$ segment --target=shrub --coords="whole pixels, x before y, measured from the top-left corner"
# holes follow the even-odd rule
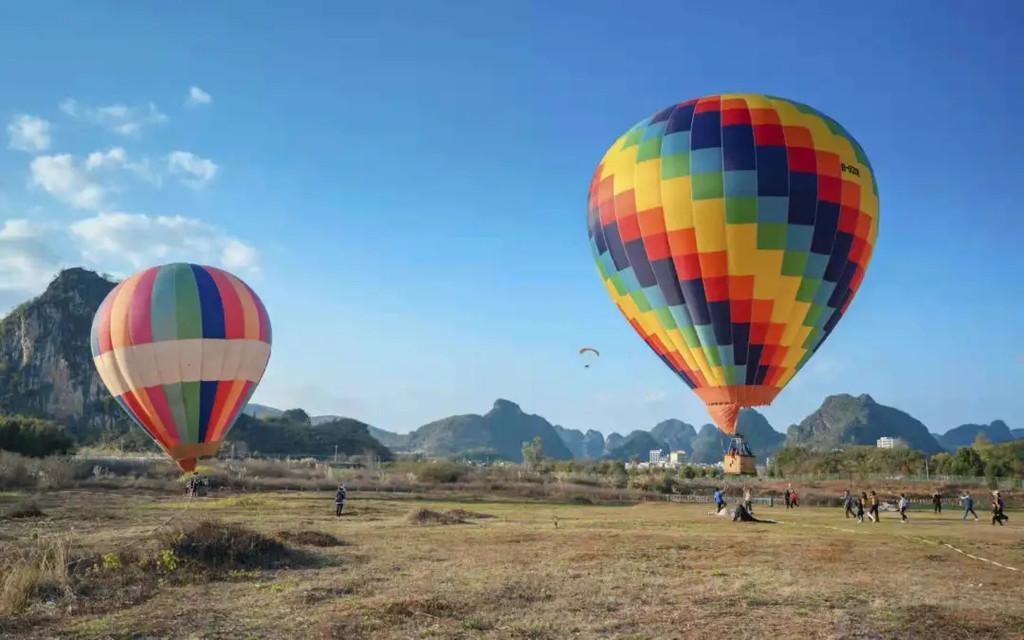
[[[167,562],[163,563],[168,570],[175,570],[170,565],[180,563],[208,569],[242,569],[272,568],[280,565],[290,557],[288,548],[279,541],[237,524],[204,521],[170,534],[165,539],[166,548],[163,553],[171,552]]]
[[[41,457],[53,454],[67,454],[73,450],[73,441],[61,425],[52,422],[24,416],[0,416],[0,449],[14,452],[33,457]]]
[[[437,462],[424,463],[420,464],[418,469],[414,472],[418,481],[423,482],[436,484],[445,483],[456,483],[469,473],[469,468],[464,465],[448,461],[435,461]]]

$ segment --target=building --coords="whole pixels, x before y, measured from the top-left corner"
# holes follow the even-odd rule
[[[685,462],[686,452],[682,450],[678,450],[670,452],[669,457],[669,464],[673,466],[678,466],[686,463]]]
[[[662,453],[661,449],[649,450],[649,461],[648,461],[651,466],[660,466],[663,460]]]
[[[892,449],[896,447],[897,443],[896,439],[891,437],[881,437],[877,439],[876,444],[877,448],[884,449]]]

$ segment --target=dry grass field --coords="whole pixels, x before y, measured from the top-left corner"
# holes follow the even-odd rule
[[[1018,511],[1003,528],[960,520],[960,514],[913,512],[907,525],[888,512],[879,525],[845,520],[839,508],[760,509],[758,515],[779,520],[777,524],[736,523],[708,515],[708,506],[655,503],[621,506],[596,506],[493,499],[462,503],[399,499],[364,499],[357,493],[342,518],[333,517],[332,493],[304,492],[232,494],[189,501],[163,494],[74,490],[43,493],[35,501],[42,514],[0,519],[1,638],[513,638],[534,639],[577,638],[1024,638],[1024,528]],[[261,567],[242,558],[233,565],[212,566],[173,550],[184,547],[176,526],[201,521],[243,525],[267,536],[263,543],[287,554]],[[0,493],[0,514],[10,513],[26,496]],[[965,556],[940,542],[1020,570],[1014,571]]]

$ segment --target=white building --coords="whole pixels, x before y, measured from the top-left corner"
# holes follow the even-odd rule
[[[879,437],[876,442],[876,447],[883,449],[892,449],[896,447],[896,439],[891,437]]]
[[[673,466],[677,466],[681,465],[685,463],[686,452],[682,450],[678,450],[670,452],[669,457],[669,464]]]
[[[649,461],[648,461],[651,466],[660,466],[663,459],[661,449],[649,450]]]

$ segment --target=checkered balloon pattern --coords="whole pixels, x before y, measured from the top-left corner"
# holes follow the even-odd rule
[[[781,98],[750,94],[724,94],[699,98],[665,108],[627,130],[606,153],[590,182],[587,227],[597,267],[611,297],[631,325],[662,360],[706,403],[721,430],[733,434],[739,407],[769,404],[823,343],[848,308],[863,279],[877,237],[879,217],[878,191],[873,171],[860,145],[833,119],[805,105]]]

